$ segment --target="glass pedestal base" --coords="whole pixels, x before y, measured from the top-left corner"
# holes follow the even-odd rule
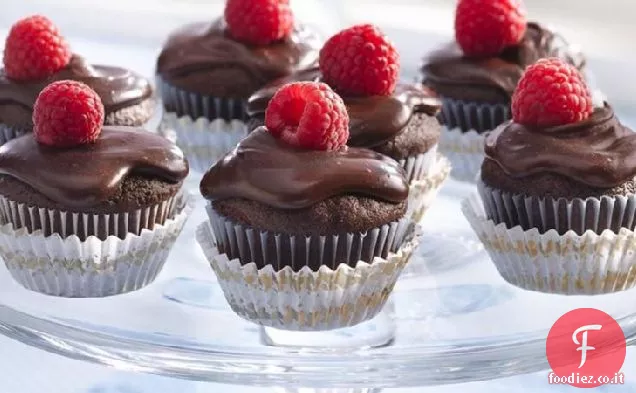
[[[327,331],[315,332],[300,332],[283,330],[267,327],[260,327],[260,338],[262,343],[269,346],[302,348],[323,349],[329,351],[336,351],[342,349],[353,350],[384,347],[391,344],[395,338],[396,326],[395,320],[391,316],[393,305],[390,300],[383,310],[374,318],[355,326]]]

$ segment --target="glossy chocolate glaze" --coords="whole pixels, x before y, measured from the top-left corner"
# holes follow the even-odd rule
[[[348,97],[342,96],[350,118],[350,137],[347,145],[358,147],[373,148],[392,140],[404,130],[414,114],[423,113],[433,116],[441,109],[441,102],[430,89],[406,84],[398,84],[394,93],[390,96]],[[320,81],[320,72],[316,67],[272,82],[249,98],[247,109],[248,115],[255,117],[260,117],[264,116],[268,103],[279,88],[286,84],[301,81]]]
[[[0,71],[0,121],[9,125],[23,125],[30,124],[34,104],[40,91],[50,83],[61,80],[74,80],[82,82],[96,91],[101,98],[104,105],[106,115],[127,107],[138,104],[152,96],[152,89],[148,80],[129,70],[117,67],[98,65],[90,65],[80,56],[74,54],[68,66],[45,80],[27,83],[13,81],[7,78],[4,71]]]
[[[161,179],[169,183],[178,183],[188,175],[188,165],[180,149],[163,137],[145,131],[130,127],[105,126],[97,140],[93,143],[66,149],[45,146],[38,143],[31,133],[8,142],[0,147],[0,174],[9,175],[28,185],[51,200],[68,207],[90,207],[108,200],[127,176],[133,174]]]
[[[249,90],[247,96],[270,81],[313,66],[317,63],[319,52],[322,42],[306,28],[301,26],[296,27],[291,35],[283,41],[264,46],[251,46],[235,40],[227,34],[224,21],[220,19],[213,22],[204,22],[187,25],[176,31],[169,37],[157,61],[157,73],[165,80],[171,84],[182,89],[203,94],[213,94],[220,89],[218,85],[234,85],[240,90]],[[208,77],[212,72],[236,70],[240,72],[231,74],[237,78],[233,80],[212,80]]]
[[[465,57],[457,44],[453,42],[442,49],[435,52],[428,58],[422,68],[425,84],[443,96],[460,100],[500,103],[506,103],[510,101],[513,92],[526,67],[542,58],[551,57],[558,57],[582,70],[586,62],[581,54],[572,50],[569,44],[559,35],[536,23],[528,23],[526,33],[520,44],[508,48],[498,56],[485,58],[473,58]]]
[[[547,173],[558,174],[583,184],[597,188],[612,188],[631,180],[636,176],[636,133],[621,124],[611,108],[607,104],[602,108],[597,108],[589,119],[574,124],[538,129],[511,122],[507,122],[490,133],[486,140],[486,159],[496,162],[508,176],[519,179],[536,174]]]
[[[403,169],[394,160],[370,150],[346,146],[336,151],[324,151],[297,149],[273,137],[263,126],[251,133],[231,152],[213,166],[204,176],[200,184],[200,189],[203,196],[210,200],[240,198],[259,202],[268,206],[281,209],[295,209],[306,208],[329,198],[342,195],[360,195],[392,203],[401,203],[408,198],[408,186]]]

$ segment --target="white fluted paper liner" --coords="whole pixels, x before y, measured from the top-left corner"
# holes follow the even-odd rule
[[[258,269],[255,263],[242,264],[238,259],[230,259],[216,248],[214,232],[210,223],[206,221],[197,228],[197,239],[217,277],[226,299],[233,310],[240,316],[254,323],[281,329],[299,331],[321,331],[353,326],[376,316],[384,306],[400,274],[408,262],[421,237],[419,227],[414,227],[412,238],[406,242],[397,250],[388,254],[385,259],[376,257],[372,263],[358,262],[354,268],[342,263],[334,270],[322,265],[316,272],[306,266],[295,272],[288,266],[278,270],[270,264]]]
[[[406,174],[406,178],[410,183],[416,180],[419,180],[429,175],[429,174],[437,162],[437,157],[438,145],[436,144],[430,148],[427,152],[414,156],[399,160],[400,165],[402,166]]]
[[[451,164],[443,155],[437,154],[433,165],[429,170],[427,174],[419,180],[411,182],[409,190],[408,210],[406,215],[411,218],[414,222],[420,222],[428,209],[432,204],[441,187],[451,171]]]
[[[605,294],[630,289],[636,285],[636,234],[632,231],[622,228],[617,234],[607,229],[599,234],[589,230],[580,236],[571,230],[561,236],[554,229],[541,234],[538,229],[524,230],[519,226],[508,229],[505,224],[497,224],[486,217],[480,197],[474,196],[462,202],[462,211],[489,254],[502,278],[511,284],[527,290],[566,295],[588,295]]]
[[[20,127],[14,127],[0,122],[0,145],[3,145],[10,140],[14,139],[27,133],[31,131]]]
[[[141,128],[152,133],[159,133],[161,125],[164,111],[160,100],[153,98],[155,104],[153,109],[152,116],[139,128]]]
[[[443,127],[440,138],[439,147],[439,151],[449,159],[452,165],[451,176],[458,180],[472,182],[476,180],[480,171],[484,156],[484,152],[485,134],[476,132],[475,130],[463,131],[458,128],[453,128]]]
[[[206,172],[212,165],[235,147],[248,133],[247,125],[243,122],[238,120],[226,121],[221,119],[211,120],[202,117],[195,120],[188,116],[178,117],[175,113],[166,112],[163,117],[160,133],[177,144],[181,148],[189,162],[191,170],[201,173]]]
[[[70,236],[63,238],[58,234],[45,236],[42,231],[29,232],[26,228],[15,229],[11,223],[0,226],[0,253],[10,273],[16,281],[27,289],[49,295],[61,297],[105,297],[124,293],[140,289],[153,282],[161,270],[188,217],[194,206],[194,198],[190,195],[185,194],[179,197],[174,217],[166,221],[161,225],[155,225],[152,230],[143,229],[139,235],[130,233],[123,239],[112,235],[103,241],[92,235],[82,242],[78,236]]]
[[[541,233],[553,229],[562,234],[570,230],[580,235],[589,230],[599,234],[607,228],[617,233],[622,228],[633,230],[636,225],[636,195],[591,197],[584,199],[577,198],[567,199],[542,198],[518,194],[508,193],[486,186],[481,180],[478,184],[478,191],[484,203],[484,209],[486,216],[498,223],[503,223],[510,227],[518,225],[525,229],[535,228]]]

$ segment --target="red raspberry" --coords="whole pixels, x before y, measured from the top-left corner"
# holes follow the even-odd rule
[[[289,36],[293,30],[294,18],[289,4],[289,0],[228,0],[225,7],[225,18],[230,34],[236,39],[249,44],[258,45],[266,45]]]
[[[285,85],[279,89],[269,103],[265,115],[265,124],[270,133],[291,145],[307,149],[324,150],[336,150],[345,145],[349,136],[349,117],[343,101],[329,86],[323,83],[309,82],[298,82]]]
[[[456,40],[466,56],[493,56],[499,54],[507,47],[518,44],[522,39],[526,30],[527,22],[523,5],[521,0],[460,0],[456,8],[455,27]]]
[[[590,91],[583,77],[575,67],[557,58],[541,59],[527,68],[512,97],[512,112],[515,122],[530,126],[550,127],[578,122],[587,119],[593,111],[593,105]]]
[[[71,52],[69,46],[55,25],[47,17],[35,15],[20,20],[13,25],[6,39],[3,60],[6,75],[11,79],[18,81],[24,81],[45,79],[68,65],[71,57]]]
[[[104,107],[98,94],[85,84],[75,81],[64,80],[52,83],[41,91],[36,101],[33,112],[34,134],[38,142],[47,145],[62,147],[69,147],[93,142],[99,136],[104,120]]]
[[[341,94],[356,96],[379,95],[389,95],[393,93],[398,79],[399,67],[399,55],[395,47],[377,27],[368,24],[354,26],[342,31],[329,39],[320,51],[319,65],[324,81],[330,85]]]

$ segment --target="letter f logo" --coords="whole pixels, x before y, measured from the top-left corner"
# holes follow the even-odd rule
[[[581,360],[580,364],[578,368],[582,368],[585,363],[587,359],[587,352],[597,348],[587,345],[588,341],[588,331],[593,330],[597,330],[597,331],[602,329],[602,325],[587,325],[579,328],[575,330],[572,336],[572,341],[577,345],[581,345],[577,349],[577,351],[581,351]],[[582,331],[582,338],[580,343],[577,337]]]

